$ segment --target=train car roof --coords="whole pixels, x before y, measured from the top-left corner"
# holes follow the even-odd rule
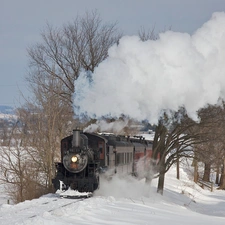
[[[89,137],[92,136],[92,137],[96,137],[102,139],[106,142],[108,142],[108,140],[103,136],[97,133],[92,133],[84,132],[83,134]]]
[[[112,133],[95,133],[81,132],[81,136],[84,135],[89,138],[93,137],[94,138],[98,138],[103,140],[104,142],[114,146],[132,146],[132,145],[136,146],[147,145],[147,146],[152,145],[152,141],[148,140],[144,140],[146,139],[142,136],[133,136],[133,137],[121,135],[116,135]],[[73,135],[70,135],[62,139],[62,141],[69,138],[72,138]]]

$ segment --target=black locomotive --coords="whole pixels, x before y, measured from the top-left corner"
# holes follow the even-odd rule
[[[64,138],[61,142],[61,162],[56,163],[56,177],[52,180],[55,190],[60,189],[60,182],[62,185],[62,189],[67,190],[68,188],[76,190],[80,192],[92,192],[98,188],[99,184],[99,173],[106,171],[117,173],[136,174],[136,163],[141,157],[150,158],[152,153],[152,143],[140,137],[136,138],[132,138],[123,136],[117,136],[110,134],[82,133],[79,129],[73,130],[73,135]]]

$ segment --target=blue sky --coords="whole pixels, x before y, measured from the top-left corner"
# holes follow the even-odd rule
[[[101,17],[104,22],[117,22],[120,30],[126,35],[136,35],[141,26],[147,29],[155,28],[156,31],[161,31],[171,26],[173,31],[184,32],[191,34],[195,32],[202,24],[209,20],[213,12],[225,11],[225,0],[81,0],[41,0],[37,1],[31,0],[0,0],[1,5],[0,10],[0,105],[18,106],[25,101],[21,96],[21,91],[26,97],[30,95],[26,87],[25,77],[28,70],[28,59],[26,49],[41,40],[40,33],[45,26],[47,22],[55,26],[62,26],[62,24],[73,20],[78,14],[82,16],[85,12],[97,9]]]

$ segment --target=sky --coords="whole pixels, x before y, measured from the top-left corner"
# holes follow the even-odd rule
[[[41,0],[37,1],[31,0],[0,0],[1,5],[0,10],[0,105],[8,105],[16,107],[24,103],[21,93],[28,98],[29,93],[25,79],[28,73],[28,65],[27,48],[41,41],[40,32],[45,26],[47,22],[55,26],[62,26],[64,23],[71,22],[78,14],[82,16],[85,12],[97,9],[101,17],[104,22],[118,22],[118,28],[126,35],[135,35],[141,27],[148,29],[154,29],[158,32],[162,31],[169,27],[174,31],[185,32],[192,34],[204,23],[211,18],[213,12],[220,11],[225,11],[225,1],[223,0],[136,0],[81,0],[67,0],[63,1],[55,0]]]
[[[209,225],[213,224],[218,225],[224,225],[225,221],[225,191],[214,188],[213,192],[207,189],[202,189],[191,180],[191,170],[193,173],[193,167],[189,166],[181,166],[180,173],[180,180],[176,180],[176,167],[172,167],[166,175],[165,182],[165,187],[163,196],[156,194],[157,181],[153,180],[151,186],[145,184],[144,180],[139,180],[129,177],[122,177],[114,176],[110,181],[100,180],[101,185],[99,189],[95,192],[93,197],[84,200],[80,199],[67,199],[59,198],[59,191],[55,194],[49,194],[33,200],[20,203],[15,205],[11,204],[6,204],[7,198],[4,192],[0,192],[0,225],[7,225],[18,224],[28,225],[32,224],[39,225],[64,225],[68,224],[90,225],[88,224],[97,225],[149,225],[153,224],[162,225],[168,224],[173,225],[203,225]],[[77,192],[68,191],[70,194],[77,195]]]

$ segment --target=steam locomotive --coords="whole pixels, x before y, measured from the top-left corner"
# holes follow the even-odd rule
[[[107,172],[116,173],[123,173],[137,175],[137,161],[142,158],[147,159],[151,158],[152,150],[152,142],[140,137],[133,137],[133,138],[122,136],[118,136],[111,134],[84,133],[77,129],[73,130],[73,135],[66,137],[61,140],[61,162],[56,163],[56,174],[53,180],[52,180],[55,190],[59,190],[61,186],[63,190],[72,189],[81,192],[94,192],[99,186],[99,174]]]

